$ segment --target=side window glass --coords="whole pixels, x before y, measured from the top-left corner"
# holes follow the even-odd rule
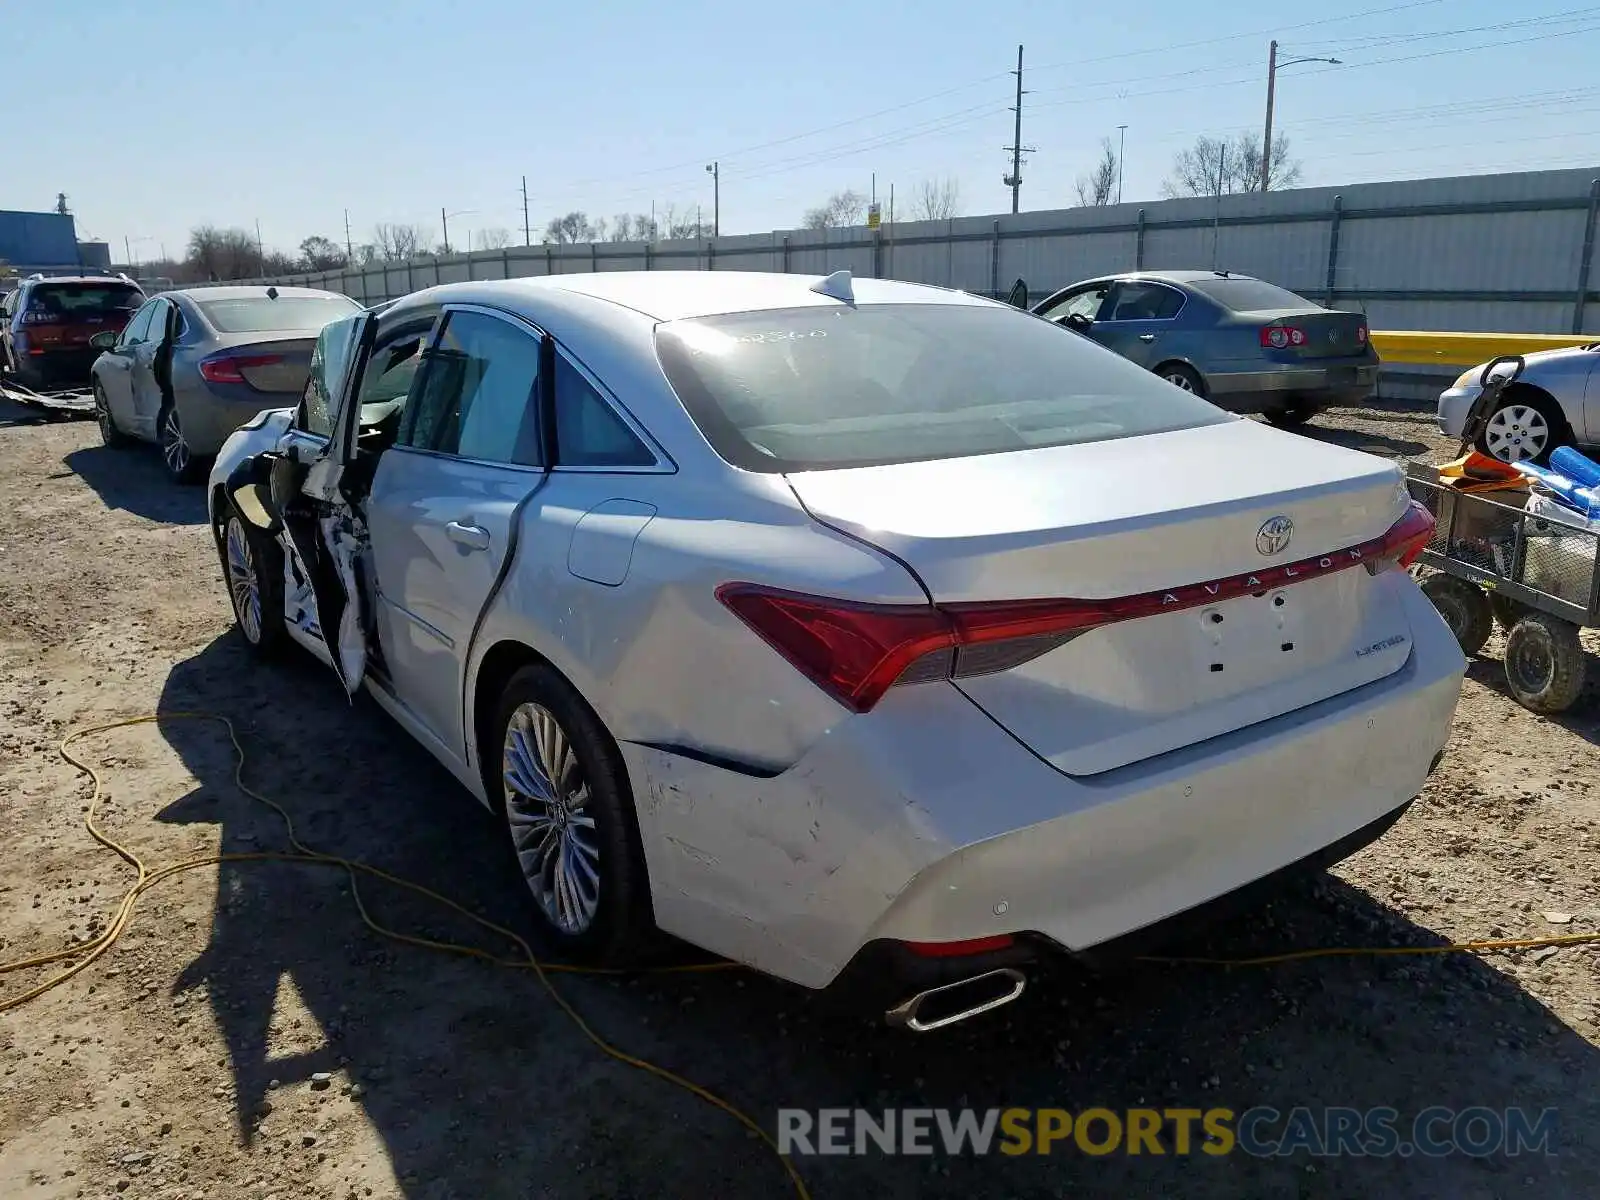
[[[649,466],[655,464],[654,456],[583,374],[562,354],[556,358],[555,399],[558,466],[617,467]]]
[[[1100,310],[1108,292],[1110,285],[1096,285],[1071,295],[1054,307],[1042,313],[1047,319],[1058,322],[1075,315],[1084,317],[1092,321],[1098,318]]]
[[[425,354],[425,375],[416,397],[406,407],[399,436],[400,444],[426,450],[519,465],[540,466],[536,392],[541,344],[537,336],[504,320],[475,312],[450,313],[437,344]]]
[[[136,313],[123,330],[117,343],[118,348],[130,347],[146,340],[155,306],[155,302],[149,302]]]
[[[1182,307],[1184,296],[1176,290],[1157,283],[1136,281],[1120,284],[1117,289],[1114,311],[1109,319],[1119,321],[1172,319]]]
[[[297,425],[306,431],[324,437],[331,436],[335,410],[340,388],[354,347],[358,315],[327,325],[318,336],[313,348],[310,368]]]

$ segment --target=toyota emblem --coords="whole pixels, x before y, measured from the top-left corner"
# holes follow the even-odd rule
[[[1256,536],[1256,547],[1263,556],[1275,555],[1286,549],[1291,539],[1294,523],[1285,515],[1278,515],[1267,520],[1259,529]]]

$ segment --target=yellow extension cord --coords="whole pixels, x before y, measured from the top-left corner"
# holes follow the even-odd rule
[[[680,1087],[733,1117],[761,1140],[778,1158],[799,1200],[811,1200],[803,1179],[764,1127],[733,1104],[679,1074],[616,1048],[595,1032],[552,983],[550,973],[630,974],[635,972],[540,962],[525,939],[515,932],[475,914],[440,893],[363,862],[317,851],[298,840],[291,815],[281,805],[243,783],[245,753],[231,719],[214,713],[179,711],[139,716],[76,730],[57,745],[62,758],[92,778],[93,794],[83,823],[92,837],[134,866],[138,877],[122,898],[104,932],[83,945],[0,964],[0,975],[70,959],[78,960],[56,975],[15,996],[0,1000],[0,1013],[14,1010],[73,978],[107,953],[129,924],[139,895],[163,881],[188,870],[234,862],[290,862],[343,869],[349,877],[352,897],[363,922],[378,935],[405,944],[477,958],[497,966],[533,970],[551,998],[595,1047],[611,1058]],[[217,721],[227,729],[235,754],[234,783],[241,793],[271,808],[281,817],[294,852],[260,852],[205,855],[151,870],[139,856],[100,829],[96,821],[104,785],[97,768],[72,754],[72,743],[95,734],[165,720]],[[368,912],[357,885],[359,875],[368,875],[428,899],[514,944],[521,958],[500,957],[473,946],[410,935],[381,926]],[[1266,966],[1324,957],[1385,956],[1491,951],[1600,942],[1600,934],[1575,934],[1521,939],[1483,940],[1424,947],[1331,947],[1236,959],[1193,957],[1146,957],[1142,961],[1170,964],[1221,966]],[[736,963],[716,963],[657,969],[672,972],[699,972],[736,969]]]

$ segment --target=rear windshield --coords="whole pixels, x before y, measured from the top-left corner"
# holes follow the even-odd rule
[[[28,295],[28,312],[53,313],[69,318],[77,316],[105,316],[135,310],[144,302],[145,297],[137,288],[123,284],[79,283],[62,283],[36,285]]]
[[[198,306],[212,326],[222,333],[238,333],[262,331],[317,331],[330,322],[348,315],[360,306],[347,297],[283,296],[274,299],[264,296],[197,301]]]
[[[1253,312],[1267,310],[1320,308],[1314,302],[1270,283],[1250,278],[1216,278],[1191,281],[1190,286],[1230,310],[1237,312]]]
[[[1121,438],[1211,424],[1230,419],[1218,409],[1062,327],[1002,306],[915,304],[797,308],[682,320],[658,327],[658,350],[667,377],[693,419],[723,459],[748,470],[780,472],[933,460]]]

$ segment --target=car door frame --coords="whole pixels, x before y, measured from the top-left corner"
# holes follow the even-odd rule
[[[113,423],[118,429],[141,439],[152,440],[155,432],[153,422],[148,429],[138,422],[134,398],[132,373],[134,357],[143,341],[124,341],[138,323],[148,307],[153,312],[158,298],[152,297],[136,310],[118,333],[116,343],[102,354],[110,356],[112,363],[95,372],[100,381]]]
[[[1089,328],[1100,319],[1098,314],[1104,311],[1106,302],[1113,293],[1116,277],[1104,277],[1083,281],[1061,289],[1029,309],[1032,313],[1074,332],[1087,335],[1087,330],[1076,328],[1066,323],[1065,318],[1046,316],[1047,310],[1069,303],[1079,295],[1095,288],[1105,287],[1106,293]]]
[[[128,384],[133,420],[136,428],[147,431],[152,440],[156,435],[159,417],[165,402],[164,390],[160,380],[160,358],[164,347],[170,346],[175,307],[167,297],[157,296],[147,301],[154,309],[148,338],[134,347],[134,354],[128,370]],[[154,328],[157,319],[162,323],[159,336]]]

